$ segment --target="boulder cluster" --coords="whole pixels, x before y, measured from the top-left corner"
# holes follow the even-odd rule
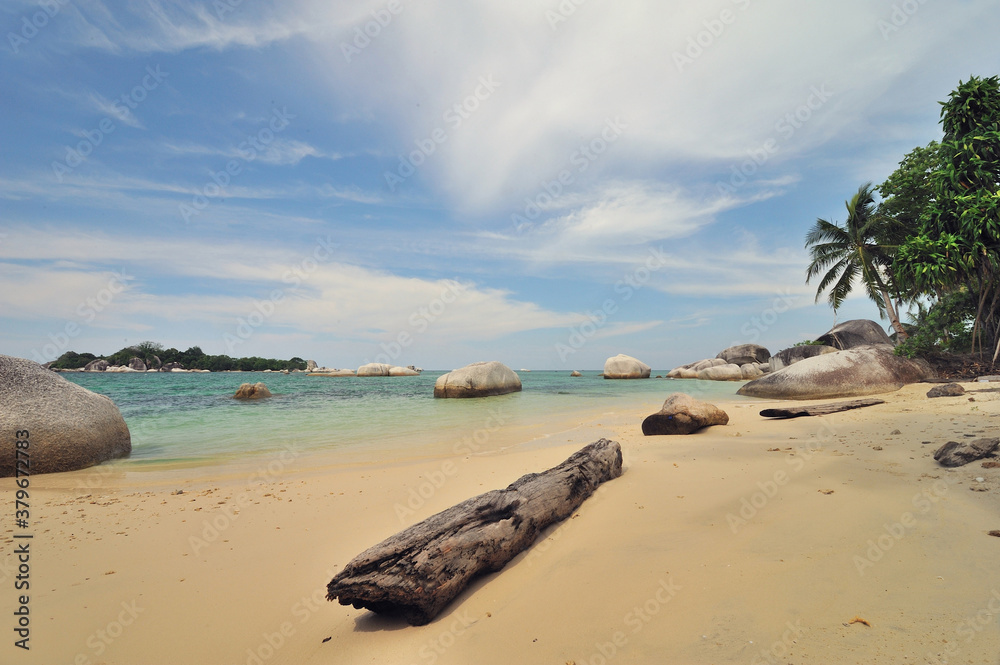
[[[307,376],[338,377],[394,377],[419,376],[423,370],[412,365],[407,367],[395,366],[383,363],[370,363],[360,366],[357,370],[347,369],[335,369],[323,367],[316,367],[314,361],[308,361],[313,364]]]
[[[715,380],[748,381],[737,393],[744,396],[781,399],[814,399],[868,395],[895,391],[907,384],[919,382],[934,377],[934,372],[925,362],[913,360],[895,355],[893,342],[878,323],[868,320],[852,320],[837,325],[814,342],[785,349],[773,355],[765,348],[756,344],[742,344],[725,349],[714,358],[690,363],[671,370],[667,378]]]
[[[722,381],[736,381],[756,379],[771,371],[769,363],[770,353],[765,347],[755,344],[742,344],[725,349],[714,358],[697,361],[675,368],[668,373],[667,378],[677,378]]]
[[[148,366],[142,358],[134,357],[125,365],[110,365],[107,360],[103,359],[94,360],[87,364],[80,370],[56,370],[67,372],[105,372],[109,373],[162,372],[206,372],[210,370],[185,369],[177,362],[163,364],[158,357],[154,356]]]

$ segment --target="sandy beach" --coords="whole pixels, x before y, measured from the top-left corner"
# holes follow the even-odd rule
[[[1000,526],[1000,470],[976,463],[951,471],[938,466],[931,454],[947,441],[995,433],[1000,415],[1000,393],[986,392],[987,384],[965,384],[967,396],[927,400],[928,384],[916,384],[882,397],[887,404],[823,417],[768,422],[757,414],[767,400],[723,402],[731,423],[687,437],[643,437],[638,426],[659,402],[568,421],[557,414],[536,432],[503,433],[512,445],[500,453],[478,455],[471,451],[398,463],[386,460],[339,465],[328,456],[289,450],[241,464],[126,473],[108,467],[30,478],[35,534],[31,544],[31,650],[13,648],[15,557],[5,557],[0,610],[8,624],[3,663],[145,665],[344,664],[693,663],[995,663],[1000,652],[1000,540],[987,534]],[[481,578],[429,625],[417,627],[324,600],[325,585],[353,556],[403,528],[474,495],[555,465],[601,436],[621,442],[626,470],[499,573]],[[663,396],[684,388],[684,382],[669,382]],[[12,528],[2,538],[11,552]]]

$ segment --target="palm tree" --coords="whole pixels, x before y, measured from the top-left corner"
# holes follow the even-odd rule
[[[868,295],[876,304],[881,315],[887,315],[900,340],[907,338],[907,333],[899,321],[898,306],[894,305],[890,292],[898,296],[898,290],[893,285],[891,267],[896,245],[893,238],[896,234],[893,220],[880,213],[874,201],[875,186],[870,182],[861,186],[856,194],[846,203],[847,217],[844,226],[819,218],[806,236],[805,247],[810,250],[811,262],[807,270],[807,284],[814,277],[823,274],[817,290],[816,302],[829,287],[828,301],[836,312],[852,290],[856,280],[860,279],[864,285]]]

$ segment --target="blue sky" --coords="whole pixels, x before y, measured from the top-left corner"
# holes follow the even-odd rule
[[[734,0],[708,2],[561,0],[488,3],[451,0],[138,2],[7,0],[0,10],[0,111],[0,353],[48,361],[67,350],[107,353],[148,338],[181,349],[198,344],[208,353],[312,358],[334,368],[376,360],[444,369],[493,358],[516,368],[599,369],[607,356],[627,352],[661,370],[714,354],[734,342],[755,341],[778,350],[827,331],[834,315],[805,282],[804,234],[816,217],[843,221],[843,203],[864,181],[882,182],[906,152],[939,137],[938,104],[963,79],[1000,73],[1000,11],[995,0],[945,2]],[[858,297],[844,305],[838,319],[878,317],[872,304]]]

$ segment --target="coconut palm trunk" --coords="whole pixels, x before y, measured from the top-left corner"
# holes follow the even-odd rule
[[[891,279],[892,247],[881,241],[890,235],[887,230],[891,220],[878,213],[874,198],[874,185],[866,182],[846,204],[847,218],[843,226],[818,218],[806,238],[806,246],[810,251],[812,261],[807,270],[807,281],[822,274],[816,297],[817,301],[829,288],[828,301],[836,312],[853,289],[856,280],[861,280],[870,298],[876,303],[880,313],[887,316],[899,339],[907,339],[907,334],[899,319],[898,310],[894,305],[890,292],[894,290],[887,284]],[[888,278],[883,278],[882,269],[887,271]]]

